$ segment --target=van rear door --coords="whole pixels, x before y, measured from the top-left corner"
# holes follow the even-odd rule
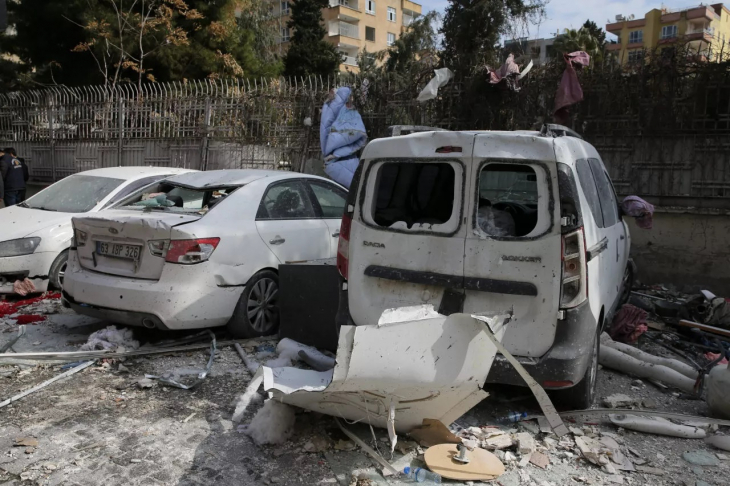
[[[561,272],[561,234],[556,162],[552,139],[527,134],[503,133],[494,132],[476,135],[474,147],[474,161],[471,168],[472,189],[467,193],[468,217],[465,250],[465,293],[464,312],[473,313],[513,308],[514,318],[507,328],[503,343],[509,352],[519,356],[540,357],[549,350],[554,340],[559,307]]]
[[[464,247],[466,234],[465,207],[465,188],[469,186],[470,169],[474,135],[450,132],[427,132],[372,141],[363,153],[363,170],[358,191],[358,195],[350,231],[348,258],[349,272],[348,288],[350,313],[356,325],[375,325],[384,309],[432,303],[437,308],[460,306],[464,294],[451,289],[460,289],[463,281]]]

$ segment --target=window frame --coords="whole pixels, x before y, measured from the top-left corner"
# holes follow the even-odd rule
[[[257,212],[255,217],[255,221],[296,221],[320,219],[317,214],[314,203],[311,196],[309,188],[303,179],[299,178],[289,179],[273,182],[267,186],[261,198]],[[288,184],[300,184],[304,197],[306,197],[312,210],[312,216],[292,218],[275,218],[269,217],[269,213],[264,201],[270,190],[278,186]],[[262,209],[266,212],[266,217],[260,217]]]
[[[365,40],[368,42],[375,42],[376,40],[376,28],[374,27],[369,26],[365,26]],[[368,39],[368,29],[371,29],[373,34],[372,39]]]
[[[595,181],[599,197],[599,202],[603,216],[604,228],[611,228],[620,222],[617,197],[613,188],[611,180],[601,160],[597,158],[587,158],[588,162]],[[612,200],[613,204],[605,204],[601,188],[605,185],[603,190],[608,198]],[[606,221],[607,211],[613,211],[609,216],[613,216],[613,223],[608,225]]]
[[[386,43],[388,47],[392,47],[395,43],[397,39],[396,34],[394,33],[388,32],[387,35],[387,39]],[[392,35],[392,42],[390,41]]]
[[[130,182],[125,186],[122,187],[116,194],[112,195],[108,202],[103,205],[102,209],[110,208],[121,201],[139,190],[156,183],[159,183],[175,174],[167,174],[165,175],[160,175],[143,177]],[[143,184],[135,186],[135,184],[139,183],[143,181]]]
[[[393,7],[387,7],[387,20],[390,22],[396,23],[397,21],[397,10]]]
[[[593,175],[593,171],[590,165],[588,158],[582,158],[575,161],[576,172],[580,186],[589,208],[595,223],[600,228],[605,228],[602,209],[600,199],[600,194],[597,183]],[[585,166],[590,176],[590,182],[595,190],[596,200],[596,208],[592,203],[588,195],[586,186],[591,186],[588,182],[584,181],[581,175],[581,166]]]
[[[366,13],[371,15],[375,15],[376,13],[376,4],[375,0],[366,0]],[[369,8],[372,6],[372,9]]]
[[[474,183],[474,192],[472,195],[473,209],[471,216],[471,229],[486,236],[491,239],[503,241],[532,241],[540,239],[549,234],[553,231],[555,224],[555,210],[557,206],[555,199],[555,189],[553,186],[549,164],[540,160],[501,158],[485,158],[480,160],[477,169],[477,177]],[[523,236],[496,236],[490,235],[481,230],[478,223],[479,200],[481,191],[479,179],[484,168],[491,164],[538,166],[543,171],[546,190],[548,197],[548,202],[546,210],[548,221],[545,230],[537,234],[531,236],[527,235]],[[538,201],[538,221],[536,228],[539,226],[540,221],[539,217],[540,205]],[[539,184],[540,174],[535,172]]]
[[[638,43],[643,43],[643,30],[636,30],[629,32],[628,44]],[[636,34],[634,39],[632,42],[632,35],[633,35]]]
[[[660,34],[660,38],[661,40],[668,39],[672,39],[677,37],[678,33],[678,29],[677,25],[669,25],[665,26],[662,26],[662,29]],[[671,30],[671,34],[665,34],[665,28],[668,33],[670,29]]]
[[[290,10],[289,0],[280,0],[280,11],[281,15],[285,15],[289,14]],[[285,6],[287,8],[282,8]]]
[[[281,42],[289,42],[291,39],[291,32],[289,27],[282,27],[280,32],[281,36]]]
[[[386,163],[407,163],[401,158],[381,158],[362,161],[366,167],[359,190],[358,199],[360,222],[372,229],[410,235],[422,235],[440,237],[453,237],[458,233],[465,222],[465,199],[467,191],[466,182],[467,166],[462,160],[451,158],[414,158],[404,159],[417,163],[438,163],[455,164],[461,169],[461,178],[455,172],[455,191],[454,204],[459,204],[459,209],[456,228],[449,232],[404,230],[396,228],[385,227],[375,224],[366,217],[366,213],[372,213],[372,204],[375,204],[376,198],[374,192],[377,178],[371,178],[373,169],[381,166]],[[370,203],[366,212],[365,203],[368,198]],[[461,197],[456,196],[457,192],[461,192]]]
[[[324,180],[316,179],[303,179],[311,200],[316,216],[320,219],[341,219],[344,215],[347,207],[348,191],[341,187],[333,183]],[[328,189],[342,197],[344,201],[342,215],[338,216],[325,216],[315,192],[312,186],[319,186]]]

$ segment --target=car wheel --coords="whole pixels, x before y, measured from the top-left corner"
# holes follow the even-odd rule
[[[255,274],[246,285],[227,327],[231,335],[236,338],[247,338],[271,335],[278,331],[279,323],[279,314],[278,301],[279,283],[278,276],[275,272],[267,270]]]
[[[57,257],[52,264],[49,273],[49,282],[52,287],[58,290],[62,290],[66,271],[69,257],[68,250],[66,250]]]
[[[593,346],[593,350],[589,365],[581,381],[576,385],[570,388],[561,390],[552,390],[550,394],[556,405],[560,408],[566,410],[578,410],[589,409],[592,405],[595,398],[595,394],[597,379],[598,365],[598,361],[600,350],[600,338],[598,333],[595,334]]]

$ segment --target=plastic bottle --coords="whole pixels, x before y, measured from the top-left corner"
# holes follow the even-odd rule
[[[404,467],[404,473],[408,478],[420,483],[441,484],[441,476],[437,474],[422,468],[417,468],[413,469],[409,467]]]
[[[502,424],[516,423],[523,420],[527,417],[527,412],[522,412],[522,413],[512,411],[508,415],[496,420],[497,423]]]

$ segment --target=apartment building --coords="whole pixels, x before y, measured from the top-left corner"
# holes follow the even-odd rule
[[[511,53],[517,57],[521,55],[529,55],[535,66],[543,65],[554,56],[553,47],[556,37],[533,39],[524,38],[509,39],[504,41],[504,54],[503,58],[506,59],[507,55]]]
[[[607,51],[616,53],[621,64],[643,62],[646,50],[658,49],[662,50],[679,42],[687,44],[700,60],[715,61],[720,59],[720,51],[729,54],[730,30],[730,10],[722,4],[714,4],[678,9],[654,9],[646,13],[644,18],[635,19],[633,15],[626,17],[617,14],[616,22],[607,24],[605,30],[618,36],[618,44],[607,44]]]
[[[322,17],[327,30],[326,40],[335,45],[344,57],[340,70],[358,72],[357,63],[358,53],[365,50],[372,53],[385,49],[393,45],[398,37],[406,31],[411,22],[422,13],[421,5],[409,0],[330,0],[329,7],[323,10]],[[290,16],[290,2],[285,0],[276,0],[273,5],[273,13],[279,23],[281,35],[279,45],[280,53],[284,53],[291,38],[292,31],[286,26]]]

